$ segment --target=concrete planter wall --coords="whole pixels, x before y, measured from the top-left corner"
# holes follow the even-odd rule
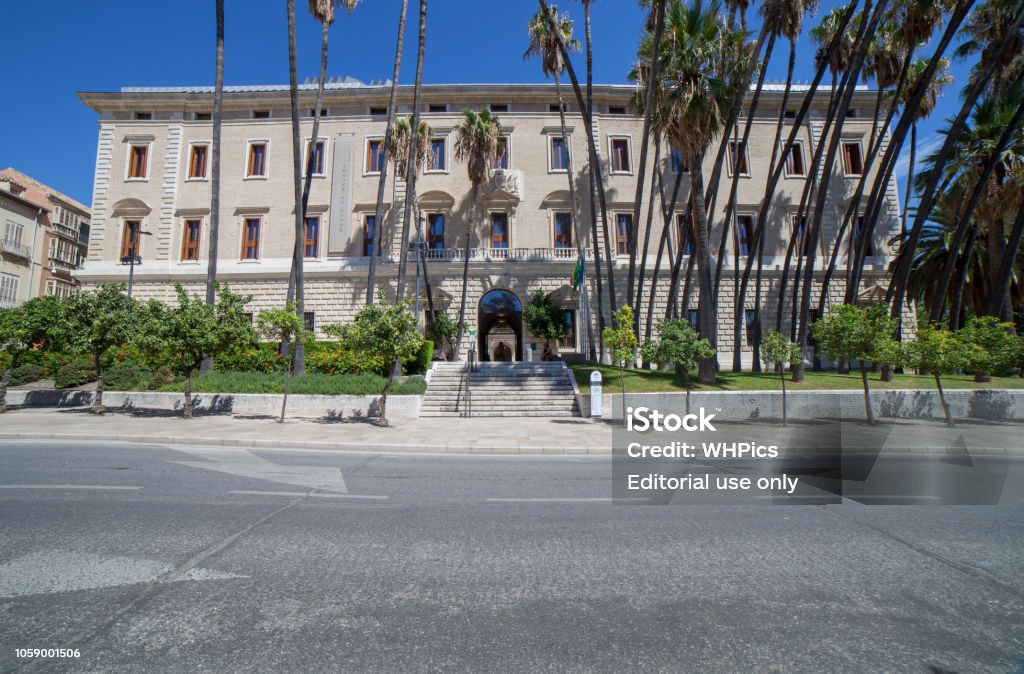
[[[295,416],[342,418],[380,416],[380,396],[365,396],[289,395],[287,413]],[[198,411],[275,416],[281,414],[282,394],[219,394],[199,393],[192,396]],[[131,392],[105,391],[103,397],[104,406],[113,409],[181,410],[184,400],[183,394],[166,392]],[[43,407],[74,407],[87,406],[92,403],[93,393],[85,391],[40,390],[9,390],[7,394],[8,404],[14,406]],[[422,395],[395,395],[388,397],[388,418],[418,418]]]
[[[756,418],[781,418],[782,396],[781,391],[759,391],[755,392],[703,392],[691,394],[691,411],[702,407],[715,412],[717,419],[738,421]],[[946,397],[954,417],[996,420],[1024,419],[1024,390],[1000,390],[946,390]],[[787,393],[787,416],[792,419],[834,418],[840,415],[845,418],[861,417],[865,415],[863,392],[852,391],[796,391]],[[871,392],[871,403],[877,417],[928,419],[945,419],[937,391],[931,390],[885,390]],[[640,393],[627,395],[627,404],[678,413],[685,409],[685,393]],[[622,419],[622,396],[618,393],[606,393],[602,398],[602,417],[606,419]],[[582,416],[590,416],[590,394],[577,394]]]

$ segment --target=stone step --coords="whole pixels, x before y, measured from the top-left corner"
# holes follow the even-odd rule
[[[507,417],[528,417],[533,418],[556,417],[571,417],[575,416],[575,412],[532,412],[528,411],[512,412],[479,412],[473,409],[472,418]],[[434,412],[421,412],[420,416],[427,417],[460,417],[462,413]]]

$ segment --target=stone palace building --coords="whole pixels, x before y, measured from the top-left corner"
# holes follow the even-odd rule
[[[417,182],[417,212],[435,303],[457,319],[467,229],[472,235],[467,310],[470,330],[459,356],[474,346],[483,360],[539,358],[543,346],[523,325],[520,310],[537,289],[551,294],[565,309],[571,333],[559,349],[567,359],[584,354],[588,315],[596,323],[596,309],[586,312],[570,284],[579,239],[591,250],[586,132],[572,102],[563,138],[553,85],[424,85],[420,113],[433,130],[427,164]],[[86,265],[76,275],[85,285],[128,280],[133,237],[138,241],[133,295],[171,300],[175,281],[202,295],[209,242],[212,87],[158,87],[79,93],[80,99],[100,116],[90,241]],[[376,276],[381,287],[393,290],[397,274],[405,185],[389,167],[383,221],[378,228],[374,216],[390,85],[344,79],[327,83],[319,138],[311,139],[316,84],[301,85],[303,152],[315,154],[304,246],[306,321],[314,328],[349,320],[364,303],[371,238],[379,228],[384,248]],[[225,86],[223,116],[218,276],[238,292],[252,295],[252,312],[284,304],[294,240],[294,204],[289,93],[286,86]],[[629,228],[639,228],[637,241],[644,241],[652,171],[661,172],[645,285],[649,282],[663,222],[659,209],[669,200],[677,171],[687,171],[668,146],[655,167],[652,146],[640,222],[632,222],[643,120],[628,107],[635,88],[625,85],[594,86],[594,125],[606,183],[609,226],[620,304],[625,298]],[[726,163],[711,238],[715,257],[733,169],[740,172],[737,206],[738,236],[729,237],[719,299],[719,357],[723,365],[731,362],[733,338],[733,261],[746,259],[754,220],[763,195],[783,87],[768,84],[756,114],[747,155]],[[762,321],[770,328],[787,244],[803,230],[794,223],[814,146],[823,128],[828,96],[824,90],[815,99],[774,199],[765,242]],[[827,261],[843,215],[863,169],[876,92],[858,91],[842,132],[842,151],[828,183],[828,198],[818,259]],[[465,166],[454,158],[455,129],[465,108],[490,108],[502,122],[505,151],[474,210]],[[889,186],[865,273],[865,295],[876,294],[890,256],[888,241],[898,230],[898,199],[895,181]],[[569,226],[568,155],[576,175],[577,227]],[[656,315],[663,315],[669,284],[664,262],[656,296]],[[841,257],[829,294],[841,302],[846,262]],[[690,180],[684,174],[673,219],[684,217]],[[402,86],[398,94],[400,116],[410,112],[413,88]],[[415,295],[416,264],[410,255],[407,295]],[[685,316],[696,318],[696,278]],[[794,113],[807,87],[796,86],[790,99]],[[670,246],[680,251],[680,227],[671,227]],[[596,304],[591,264],[586,299]],[[752,287],[745,299],[749,316],[755,299]],[[751,361],[749,339],[744,339],[744,362]],[[424,284],[420,281],[420,308],[425,311]],[[704,171],[711,176],[712,151]]]

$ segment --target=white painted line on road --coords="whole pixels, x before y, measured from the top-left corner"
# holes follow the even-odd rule
[[[233,490],[228,493],[232,495],[257,495],[274,496],[297,497],[337,498],[348,499],[360,499],[383,500],[390,498],[386,495],[367,495],[345,494],[323,493],[290,492],[268,491]]]
[[[541,498],[537,499],[486,499],[490,503],[608,503],[634,501],[635,502],[648,502],[651,500],[642,498],[630,499],[589,498],[581,498],[573,499],[567,498],[563,499],[551,498]]]
[[[21,490],[19,489],[60,490],[111,490],[130,491],[141,490],[143,487],[133,486],[88,485],[0,485],[0,489]]]

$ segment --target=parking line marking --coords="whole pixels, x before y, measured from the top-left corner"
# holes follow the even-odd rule
[[[488,498],[487,502],[504,503],[572,503],[577,502],[602,503],[625,502],[648,502],[652,499],[646,498],[616,498],[600,497],[588,498],[584,497],[576,498],[566,498],[542,497],[540,498]]]

